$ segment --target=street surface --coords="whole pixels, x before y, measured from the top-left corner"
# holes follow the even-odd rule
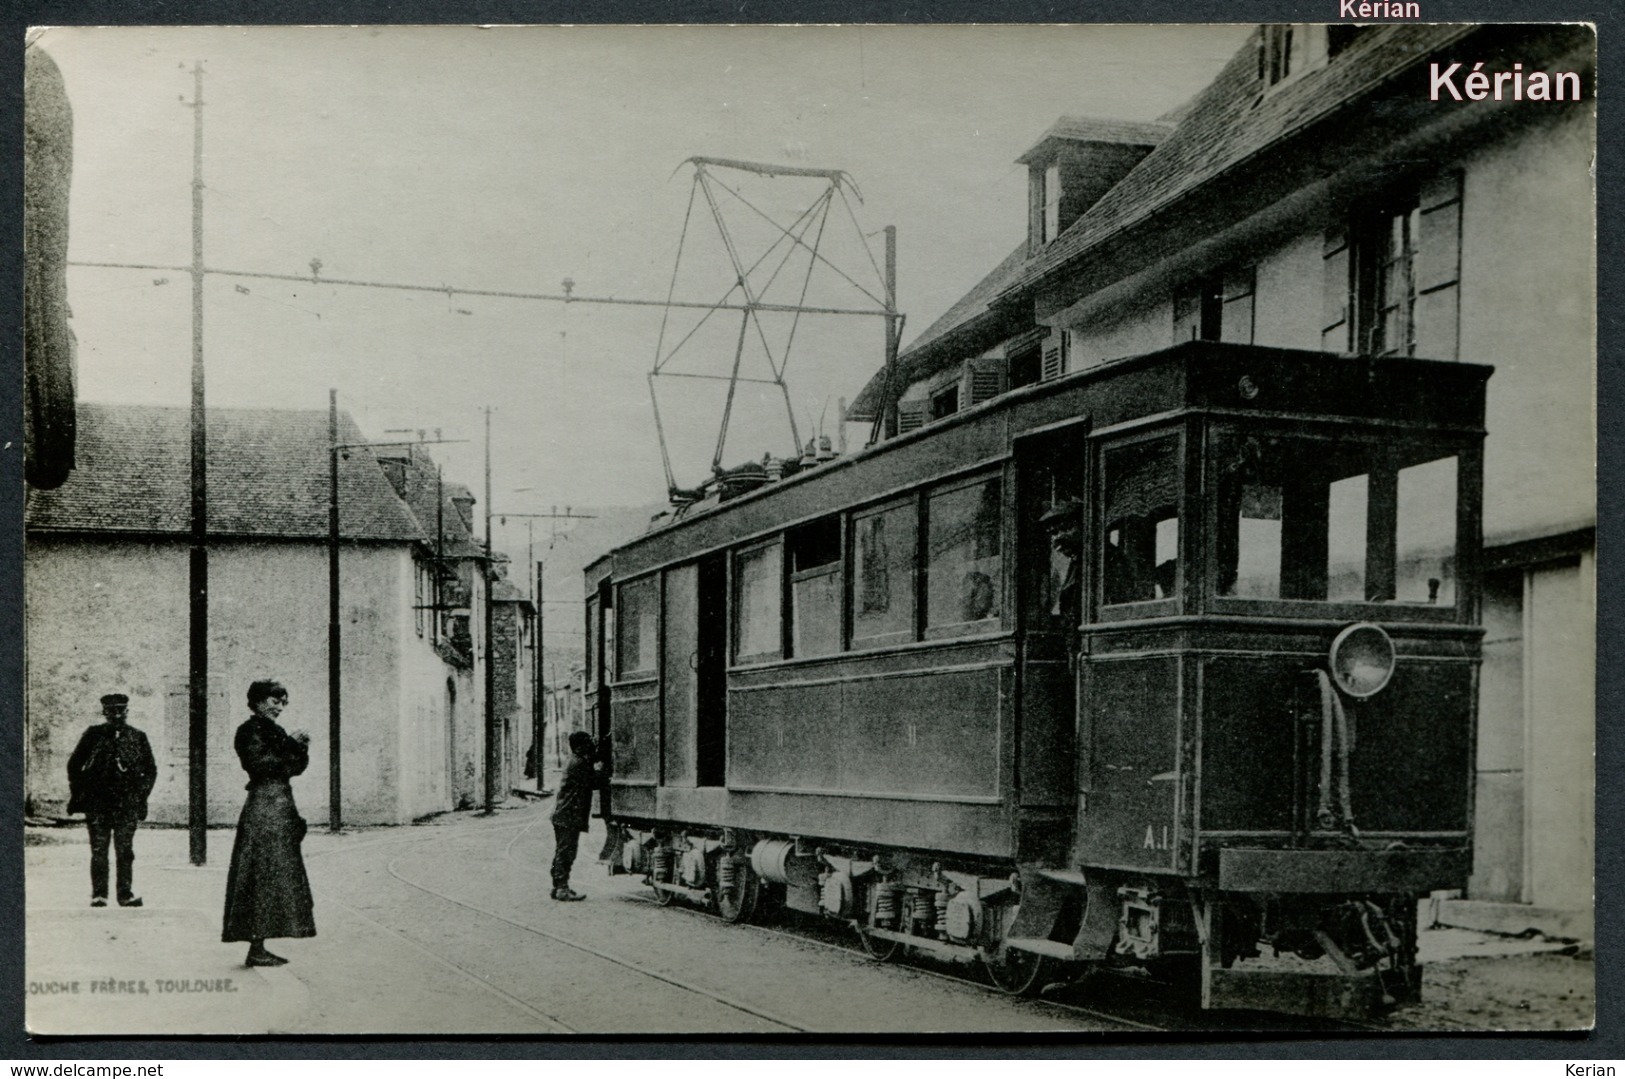
[[[136,883],[143,909],[89,909],[84,828],[31,828],[26,850],[28,1026],[35,1033],[176,1034],[648,1034],[763,1035],[811,1033],[1140,1032],[1162,1029],[1336,1030],[1286,1017],[1204,1014],[1169,1004],[1160,990],[1103,976],[1029,1000],[1007,998],[986,987],[977,968],[874,963],[858,951],[849,930],[807,919],[770,927],[732,926],[682,903],[661,909],[637,877],[609,877],[592,858],[602,841],[601,821],[583,841],[573,885],[589,900],[565,905],[548,899],[552,836],[549,801],[508,803],[494,818],[452,813],[419,826],[359,830],[335,836],[314,828],[305,843],[319,936],[269,944],[291,962],[282,968],[244,968],[245,945],[219,942],[219,918],[232,832],[210,831],[208,866],[189,866],[185,831],[144,829],[137,836]],[[1503,1027],[1550,1029],[1583,1025],[1591,1014],[1591,964],[1534,941],[1487,948],[1483,936],[1424,935],[1424,959],[1430,942],[1496,958],[1458,959],[1431,967],[1424,1029]],[[1484,986],[1498,986],[1507,1002],[1480,1001]],[[1477,964],[1474,977],[1460,976],[1461,963]]]

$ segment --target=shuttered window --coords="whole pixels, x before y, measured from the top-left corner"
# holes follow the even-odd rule
[[[1056,379],[1067,373],[1069,368],[1070,334],[1065,330],[1058,330],[1051,335],[1044,345],[1041,373],[1041,381],[1048,381]]]
[[[1459,292],[1462,196],[1462,174],[1451,171],[1422,186],[1419,202],[1419,237],[1414,268],[1414,356],[1453,361],[1458,358],[1459,336]]]
[[[1254,328],[1255,272],[1252,265],[1227,269],[1222,276],[1222,310],[1218,339],[1226,343],[1252,344]]]
[[[1348,230],[1344,225],[1338,225],[1327,232],[1323,248],[1323,297],[1321,349],[1328,352],[1345,353],[1351,351],[1351,332],[1350,303],[1352,287]]]
[[[1249,265],[1229,268],[1221,273],[1212,274],[1189,284],[1176,294],[1173,307],[1174,323],[1174,344],[1195,340],[1249,344],[1253,342],[1254,322],[1255,268]]]
[[[1457,359],[1462,198],[1461,173],[1449,171],[1381,204],[1356,213],[1347,229],[1339,227],[1328,233],[1324,250],[1323,350],[1450,360]]]
[[[960,395],[965,407],[971,407],[992,399],[1004,392],[1004,364],[996,359],[980,359],[966,362],[965,391]]]
[[[919,428],[927,421],[931,405],[929,401],[915,401],[900,402],[897,407],[898,411],[898,433],[902,434],[910,432]]]

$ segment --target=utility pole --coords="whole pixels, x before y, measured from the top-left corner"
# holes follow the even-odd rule
[[[545,722],[542,713],[542,702],[546,692],[547,681],[542,677],[542,664],[545,660],[545,608],[544,561],[534,559],[534,520],[541,519],[553,521],[554,541],[557,537],[556,524],[557,520],[574,520],[595,519],[596,515],[586,514],[575,514],[569,505],[560,514],[555,504],[548,513],[506,513],[491,509],[505,526],[509,517],[525,519],[527,523],[527,565],[533,564],[535,576],[532,596],[535,606],[536,626],[532,648],[533,666],[532,724],[533,730],[533,747],[535,755],[537,791],[545,790],[542,763]],[[515,493],[533,490],[528,488],[515,488]],[[557,727],[557,718],[555,714],[555,731]]]
[[[494,626],[492,595],[495,578],[492,528],[490,428],[491,407],[484,408],[485,420],[485,473],[484,477],[485,511],[485,592],[483,622],[484,654],[484,707],[486,742],[485,793],[485,814],[494,815],[496,806],[496,774],[499,756],[496,734],[494,691],[495,687],[493,638]]]
[[[329,533],[328,538],[329,572],[329,638],[328,661],[329,747],[329,830],[337,834],[342,828],[341,795],[341,647],[339,550],[340,528],[339,505],[339,469],[340,445],[338,431],[337,391],[334,387],[330,392],[329,427],[330,447]]]
[[[191,264],[193,341],[191,375],[190,456],[191,515],[189,562],[188,809],[190,864],[204,866],[207,854],[208,635],[207,466],[207,441],[203,339],[203,120],[202,69],[200,60],[194,63],[194,172],[192,184],[192,260]]]
[[[548,734],[548,721],[543,710],[543,696],[548,690],[548,686],[541,676],[541,662],[549,657],[540,638],[549,623],[543,615],[543,579],[541,575],[541,559],[536,559],[536,629],[535,652],[531,653],[531,666],[535,666],[535,671],[531,671],[536,681],[536,691],[531,693],[531,712],[535,713],[536,779],[536,791],[548,790],[546,783],[541,782],[541,760],[544,756],[543,744]],[[555,715],[551,718],[555,726],[560,719]]]
[[[884,437],[890,439],[898,433],[897,389],[896,385],[900,327],[896,302],[896,227],[888,224],[885,228],[885,299],[886,323],[885,366],[886,372],[882,419]]]

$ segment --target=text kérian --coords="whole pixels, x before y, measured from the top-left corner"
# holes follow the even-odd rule
[[[1430,100],[1440,101],[1442,92],[1455,101],[1504,100],[1559,101],[1580,99],[1582,91],[1579,73],[1534,71],[1524,74],[1522,63],[1514,63],[1511,70],[1484,71],[1484,61],[1474,63],[1470,71],[1462,72],[1463,64],[1458,62],[1441,69],[1438,63],[1430,63]]]
[[[1420,19],[1419,2],[1391,2],[1384,0],[1340,0],[1339,17],[1346,19]]]

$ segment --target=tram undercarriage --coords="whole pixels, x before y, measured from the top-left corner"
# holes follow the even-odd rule
[[[1033,994],[1053,984],[1077,982],[1097,971],[1111,970],[1164,983],[1176,1001],[1211,1009],[1269,1010],[1326,1018],[1366,1018],[1419,998],[1417,899],[1411,894],[1330,894],[1226,891],[1179,877],[956,862],[920,852],[853,848],[798,838],[702,829],[639,831],[623,827],[613,872],[641,874],[662,906],[682,897],[733,923],[767,920],[778,906],[849,925],[870,957],[887,962],[907,948],[950,962],[981,965],[996,988],[1013,995]]]

